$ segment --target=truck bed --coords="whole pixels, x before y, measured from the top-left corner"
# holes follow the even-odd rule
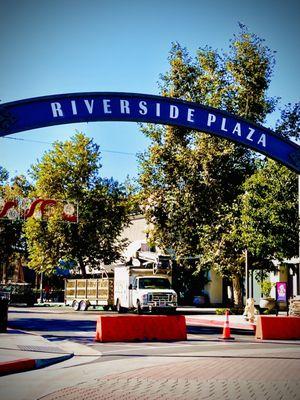
[[[92,305],[104,305],[113,306],[114,298],[113,299],[114,291],[114,282],[113,278],[102,278],[100,279],[66,279],[65,284],[65,303],[71,305],[75,301],[79,302],[83,300],[88,301]]]

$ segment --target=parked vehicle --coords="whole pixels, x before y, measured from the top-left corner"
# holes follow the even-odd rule
[[[114,265],[112,274],[102,270],[100,278],[76,279],[66,279],[65,284],[65,304],[70,305],[76,310],[86,311],[90,306],[103,306],[105,310],[111,309],[115,309],[120,313],[132,310],[139,312],[137,313],[158,311],[161,312],[175,312],[177,305],[177,296],[175,291],[171,288],[172,273],[170,257],[151,252],[138,252],[136,258],[132,259],[131,265]]]
[[[0,284],[0,292],[6,293],[9,300],[9,304],[25,304],[28,306],[33,306],[36,301],[36,297],[34,293],[30,283],[18,283],[10,282],[12,283],[4,284]]]
[[[125,312],[129,310],[135,310],[139,313],[156,311],[163,312],[175,312],[177,305],[177,296],[171,285],[171,277],[165,270],[165,272],[157,270],[153,272],[153,269],[148,266],[143,267],[125,266],[117,266],[115,270],[114,287],[114,301],[116,308],[119,313]]]
[[[75,279],[65,279],[65,304],[73,307],[77,311],[86,311],[91,306],[103,306],[104,310],[112,309],[114,305],[114,295],[113,297],[114,282],[113,278],[103,269],[99,274],[99,278]]]

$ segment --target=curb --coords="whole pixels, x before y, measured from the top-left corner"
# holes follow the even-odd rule
[[[31,358],[20,359],[4,362],[0,362],[0,376],[3,376],[20,372],[31,371],[29,370],[39,369],[61,362],[65,361],[73,357],[75,353],[71,353],[66,355],[52,358],[44,359],[29,359]]]

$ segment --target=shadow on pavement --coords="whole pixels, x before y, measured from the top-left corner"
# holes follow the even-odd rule
[[[32,310],[28,310],[24,309],[26,310],[8,310],[8,314],[32,314]],[[45,311],[43,310],[41,311],[36,311],[37,314],[53,314],[53,310],[52,313],[49,309],[49,311]]]
[[[27,318],[20,318],[8,322],[8,327],[15,329],[23,329],[27,331],[53,332],[64,331],[96,331],[96,321],[82,320],[77,320],[55,319],[49,319],[48,318],[46,322],[43,318],[31,318],[30,320]]]
[[[212,327],[206,326],[198,326],[188,325],[187,328],[187,333],[189,334],[210,335],[218,334],[222,334],[223,329],[222,327],[210,326]],[[239,329],[235,328],[230,328],[233,333],[237,335],[246,336],[254,336],[254,331],[252,330]]]
[[[48,341],[55,342],[61,342],[65,340],[71,341],[78,344],[87,345],[93,344],[95,343],[94,336],[93,337],[89,336],[83,336],[77,337],[64,335],[64,336],[47,335],[43,335],[43,338],[47,339]]]

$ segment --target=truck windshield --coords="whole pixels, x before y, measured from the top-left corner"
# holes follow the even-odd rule
[[[171,287],[169,280],[165,278],[151,277],[147,278],[140,278],[139,281],[139,288],[142,289],[170,289]]]

